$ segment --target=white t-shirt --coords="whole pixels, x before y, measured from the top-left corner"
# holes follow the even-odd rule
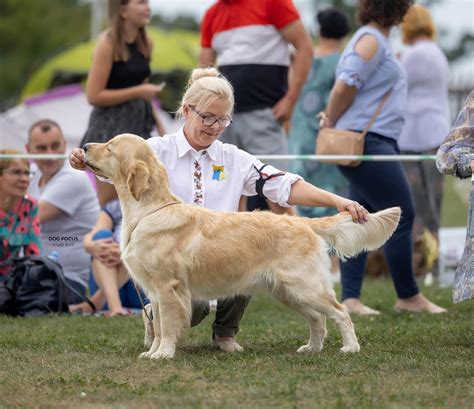
[[[193,203],[195,192],[195,161],[199,162],[201,172],[202,190],[202,206],[210,209],[226,211],[237,211],[241,195],[250,196],[256,195],[256,182],[260,176],[254,167],[260,169],[264,164],[253,156],[231,144],[224,144],[217,139],[209,148],[199,152],[190,146],[181,128],[177,133],[148,139],[147,141],[167,170],[172,192],[187,203]],[[291,189],[291,185],[302,178],[286,171],[283,176],[279,176],[269,180],[264,184],[263,192],[266,197],[282,206],[289,207],[288,201]],[[268,164],[262,171],[267,176],[282,172]]]
[[[86,253],[83,247],[83,236],[89,232],[96,223],[100,209],[96,193],[86,173],[72,169],[66,162],[55,176],[43,187],[39,188],[39,182],[41,178],[41,170],[36,172],[30,184],[28,193],[39,201],[43,200],[62,210],[64,214],[55,219],[45,222],[41,224],[41,236],[44,255],[48,255],[53,251],[57,251],[59,255],[59,262],[62,266],[66,277],[71,280],[78,282],[87,288],[91,262],[90,255]]]

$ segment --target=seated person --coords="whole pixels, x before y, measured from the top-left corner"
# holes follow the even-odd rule
[[[62,266],[67,283],[80,294],[69,291],[69,304],[75,304],[82,301],[85,296],[90,272],[90,257],[85,251],[82,245],[84,235],[91,230],[97,218],[99,211],[98,199],[91,182],[85,173],[76,171],[61,159],[35,160],[39,170],[34,174],[27,192],[39,202],[39,216],[41,227],[41,238],[43,250],[46,256],[54,251],[58,252],[59,262]],[[28,133],[27,152],[34,154],[65,154],[66,144],[62,132],[58,124],[52,120],[44,119],[34,123]]]
[[[103,309],[106,302],[109,310],[109,316],[124,315],[128,314],[125,308],[141,308],[141,304],[134,285],[130,279],[127,271],[121,260],[121,253],[119,245],[122,216],[119,200],[114,200],[107,203],[101,211],[94,227],[84,238],[84,249],[93,256],[92,265],[93,279],[91,283],[91,300],[99,310]],[[77,311],[92,312],[91,308],[87,303],[83,302],[70,307],[71,312]],[[95,292],[96,282],[99,287]]]
[[[13,268],[13,259],[21,256],[40,255],[41,248],[39,218],[37,202],[26,195],[30,181],[30,166],[27,159],[0,159],[0,184],[1,188],[0,205],[0,281],[2,281]],[[17,150],[0,150],[0,154],[20,154]]]

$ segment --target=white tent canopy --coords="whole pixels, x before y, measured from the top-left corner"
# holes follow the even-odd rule
[[[35,121],[46,118],[56,121],[61,127],[67,143],[66,152],[70,152],[73,148],[77,147],[86,131],[92,106],[87,101],[84,91],[80,85],[75,84],[56,88],[28,99],[23,103],[14,107],[7,111],[0,114],[0,149],[16,149],[23,152],[27,139],[28,130]],[[158,109],[159,114],[165,128],[166,132],[173,132],[180,127],[180,123],[165,112]]]

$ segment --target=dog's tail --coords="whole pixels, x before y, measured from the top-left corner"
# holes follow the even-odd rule
[[[309,219],[309,224],[313,231],[322,237],[335,252],[337,256],[343,259],[349,257],[355,256],[363,251],[376,249],[382,246],[389,238],[396,228],[399,222],[402,210],[398,207],[393,207],[374,213],[368,215],[368,221],[362,224],[353,222],[352,218],[348,212],[341,213],[335,216],[330,217]]]

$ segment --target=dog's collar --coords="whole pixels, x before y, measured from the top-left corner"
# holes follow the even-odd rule
[[[169,206],[182,203],[182,202],[177,201],[173,201],[173,202],[166,203],[162,205],[157,209],[156,209],[142,217],[141,219],[136,221],[136,222],[131,229],[128,237],[127,242],[124,247],[125,248],[127,247],[129,243],[133,232],[137,226],[140,220],[142,220],[150,215],[155,213]]]

